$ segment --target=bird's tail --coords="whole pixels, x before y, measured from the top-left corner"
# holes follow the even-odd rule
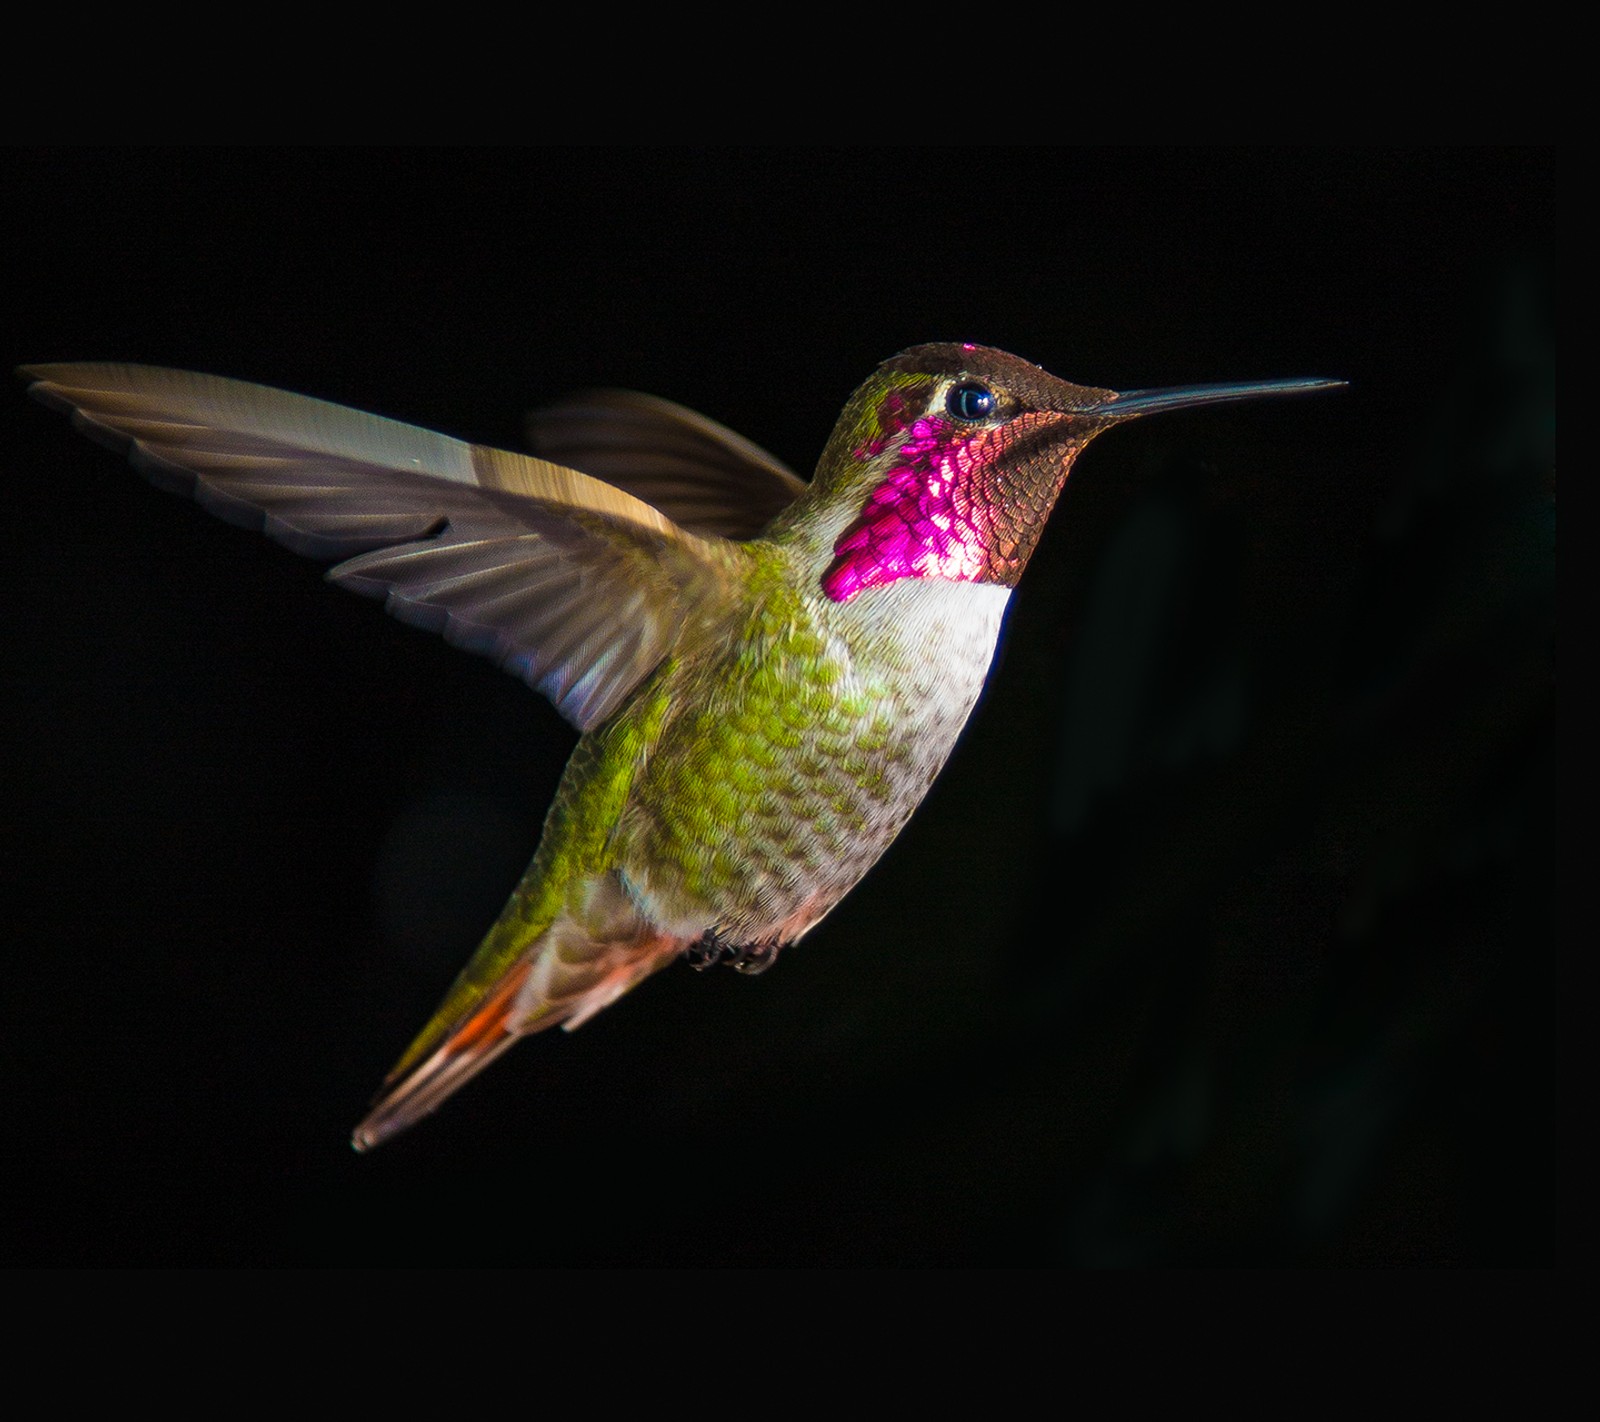
[[[583,925],[564,915],[517,951],[511,910],[495,927],[422,1033],[392,1071],[369,1112],[352,1135],[355,1150],[367,1151],[418,1122],[523,1036],[559,1024],[572,1031],[681,953],[685,943],[648,927],[630,909],[620,914],[585,914]],[[595,932],[601,920],[607,931]]]
[[[372,1108],[353,1133],[352,1144],[357,1151],[366,1151],[404,1130],[429,1113],[508,1048],[522,1035],[510,1025],[514,1004],[530,969],[524,960],[502,982],[499,988],[431,1053],[411,1066],[404,1057],[387,1079]]]

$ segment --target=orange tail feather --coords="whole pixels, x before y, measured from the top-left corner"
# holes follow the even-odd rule
[[[413,1065],[401,1064],[391,1076],[369,1112],[352,1135],[352,1146],[358,1151],[367,1151],[414,1124],[486,1067],[519,1038],[513,1015],[530,966],[526,959],[516,965],[485,1000],[435,1050]]]

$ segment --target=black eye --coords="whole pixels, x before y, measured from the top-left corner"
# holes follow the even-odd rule
[[[964,381],[953,386],[947,395],[946,404],[947,411],[958,420],[971,423],[982,421],[994,411],[997,402],[993,393],[987,386],[975,381]]]

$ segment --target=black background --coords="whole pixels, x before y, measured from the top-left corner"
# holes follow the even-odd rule
[[[671,969],[581,1030],[527,1042],[417,1130],[366,1158],[345,1144],[371,1093],[490,922],[528,857],[574,733],[523,685],[321,582],[321,569],[152,488],[15,388],[0,404],[5,509],[0,992],[0,1260],[37,1263],[918,1264],[1538,1264],[1559,1260],[1554,902],[1554,157],[1552,151],[1264,152],[877,150],[838,152],[11,152],[1,157],[0,357],[147,361],[260,380],[512,448],[528,405],[594,383],[652,390],[708,412],[808,472],[849,392],[878,360],[921,340],[973,340],[1013,350],[1072,380],[1121,388],[1310,374],[1348,379],[1345,393],[1155,418],[1104,437],[1080,462],[1015,600],[995,677],[949,768],[891,853],[822,928],[762,979]]]

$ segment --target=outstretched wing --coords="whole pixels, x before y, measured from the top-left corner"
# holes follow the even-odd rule
[[[566,397],[529,415],[528,430],[531,446],[542,455],[582,470],[635,495],[691,532],[733,539],[751,539],[808,487],[805,482],[773,455],[719,423],[665,399],[624,390],[595,390]]]
[[[156,483],[189,491],[219,517],[257,528],[306,556],[342,561],[328,576],[355,591],[385,598],[389,611],[494,659],[549,697],[567,718],[584,731],[606,719],[669,650],[685,620],[719,597],[725,571],[739,551],[724,541],[687,532],[664,514],[620,488],[544,459],[496,450],[319,400],[220,377],[135,365],[57,364],[22,368],[37,399],[73,411],[75,421],[93,437],[123,448]]]

